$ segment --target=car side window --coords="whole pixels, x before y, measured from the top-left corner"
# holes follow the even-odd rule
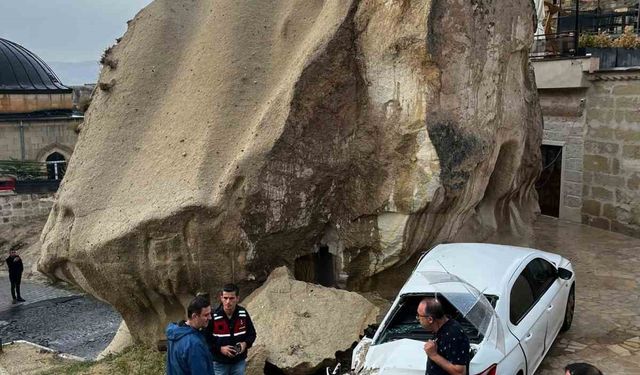
[[[533,290],[534,294],[536,300],[542,296],[557,279],[557,270],[552,264],[545,260],[540,258],[535,258],[527,266],[525,270],[525,274],[529,280]]]
[[[535,301],[535,297],[531,286],[528,279],[525,276],[526,268],[517,278],[510,292],[510,320],[512,324],[518,324],[534,303]]]

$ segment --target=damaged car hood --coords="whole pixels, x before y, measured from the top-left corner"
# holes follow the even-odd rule
[[[426,365],[427,357],[424,351],[424,342],[408,339],[402,339],[378,345],[373,345],[369,347],[366,355],[366,367],[359,374],[401,375],[408,374],[424,374],[426,370]]]

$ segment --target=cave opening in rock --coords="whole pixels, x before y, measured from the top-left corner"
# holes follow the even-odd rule
[[[541,149],[543,169],[535,186],[537,191],[541,214],[555,217],[559,217],[561,193],[562,159],[563,147],[556,145],[542,145]]]
[[[296,279],[302,281],[319,284],[328,287],[336,287],[335,257],[329,250],[328,246],[324,245],[320,245],[317,252],[316,252],[300,257],[295,260],[294,273]]]

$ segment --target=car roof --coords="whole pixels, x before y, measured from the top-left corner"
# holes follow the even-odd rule
[[[419,273],[427,271],[447,272],[457,276],[485,294],[501,296],[514,272],[523,261],[533,254],[558,264],[560,256],[534,249],[521,247],[503,245],[476,243],[454,243],[437,245],[423,257],[409,279],[402,288],[401,294],[414,293],[426,293],[438,291]]]

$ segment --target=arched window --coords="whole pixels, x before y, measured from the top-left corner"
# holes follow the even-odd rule
[[[66,169],[66,165],[67,163],[64,156],[57,152],[53,152],[46,158],[47,172],[49,180],[62,180],[64,176]]]

